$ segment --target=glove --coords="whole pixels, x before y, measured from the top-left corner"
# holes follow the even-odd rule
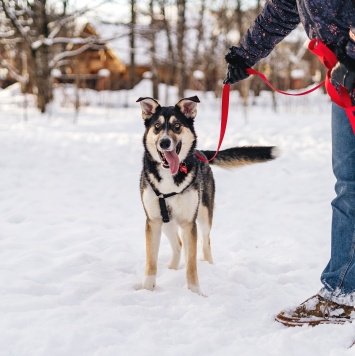
[[[331,72],[331,79],[340,85],[346,88],[351,96],[355,96],[355,59],[353,59],[347,55],[345,47],[341,46],[335,50],[338,61],[334,67]],[[355,28],[351,28],[349,34],[350,38],[349,42],[353,42],[353,35],[355,39]]]
[[[225,57],[225,59],[228,64],[228,70],[227,75],[223,82],[225,84],[234,84],[240,81],[249,77],[249,74],[246,73],[246,70],[248,67],[245,62],[243,58],[236,53],[236,47],[231,47]]]
[[[346,88],[350,94],[351,93],[352,93],[355,88],[355,67],[353,68],[349,67],[347,64],[339,62],[337,62],[337,63],[331,72],[331,78],[339,84]]]

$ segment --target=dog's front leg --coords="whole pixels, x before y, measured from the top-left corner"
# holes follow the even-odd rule
[[[142,285],[143,288],[149,290],[153,290],[156,284],[157,264],[158,255],[161,235],[161,222],[155,220],[151,220],[147,219],[146,222],[146,230],[145,228],[146,236],[146,263],[145,276]]]
[[[200,290],[197,272],[197,226],[195,221],[190,223],[186,223],[181,226],[182,232],[183,245],[185,253],[186,271],[187,284],[189,289],[194,292],[203,295]]]
[[[162,229],[163,233],[166,235],[169,240],[172,250],[172,256],[169,264],[169,268],[172,269],[178,269],[180,260],[181,252],[181,245],[182,247],[181,241],[178,234],[178,227],[175,223],[171,222],[168,224],[163,224]]]

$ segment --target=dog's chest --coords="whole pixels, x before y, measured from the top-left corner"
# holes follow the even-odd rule
[[[170,197],[164,199],[169,212],[170,219],[179,221],[186,220],[192,220],[196,215],[199,204],[199,193],[196,189],[190,188],[184,191],[184,189],[189,186],[193,178],[188,176],[185,183],[179,186],[176,185],[171,175],[165,176],[159,183],[150,175],[147,176],[151,179],[156,188],[163,194],[168,194],[174,192],[179,193]],[[148,218],[153,219],[161,218],[161,213],[159,204],[159,200],[149,183],[142,193],[142,199]]]
[[[190,190],[164,199],[169,213],[170,220],[185,221],[191,221],[196,215],[199,204],[199,195],[197,190]],[[161,218],[161,214],[159,202],[159,199],[150,187],[147,187],[143,192],[142,201],[149,219],[157,219]]]

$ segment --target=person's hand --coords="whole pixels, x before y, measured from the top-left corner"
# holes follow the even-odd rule
[[[353,68],[345,63],[337,62],[337,63],[331,72],[331,78],[339,84],[346,88],[350,94],[354,91],[355,87],[355,67]]]
[[[235,53],[235,47],[231,47],[228,53],[226,54],[225,59],[228,64],[228,71],[226,76],[223,82],[225,84],[234,84],[250,76],[245,72],[248,67],[245,63],[244,59],[242,57]]]
[[[351,97],[355,100],[355,59],[352,58],[347,54],[346,47],[341,46],[335,50],[338,61],[334,67],[331,72],[331,80],[344,87],[347,89]],[[348,45],[355,46],[355,28],[351,26],[349,33],[349,41]]]

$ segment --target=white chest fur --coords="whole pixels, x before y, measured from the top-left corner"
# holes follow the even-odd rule
[[[164,170],[162,173],[162,179],[159,183],[152,174],[148,175],[149,178],[158,190],[163,194],[168,194],[174,192],[179,193],[175,195],[167,198],[165,200],[167,207],[170,212],[170,220],[183,221],[191,221],[196,215],[199,204],[199,191],[192,189],[183,190],[190,185],[190,184],[194,176],[188,176],[184,182],[178,186],[174,182],[173,177],[168,171]],[[142,200],[149,219],[156,219],[161,218],[161,215],[158,197],[149,185],[143,192]]]

